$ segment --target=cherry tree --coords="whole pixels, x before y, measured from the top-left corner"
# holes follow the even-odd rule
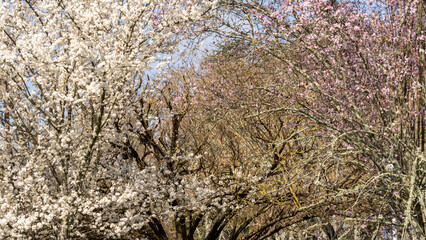
[[[424,181],[425,147],[425,79],[425,7],[423,1],[352,1],[305,0],[301,1],[231,1],[222,9],[228,18],[216,18],[220,27],[212,30],[222,34],[223,40],[229,42],[227,51],[243,51],[255,61],[259,55],[266,54],[280,61],[281,65],[272,71],[282,75],[280,84],[264,84],[265,92],[275,93],[276,97],[286,100],[287,104],[265,101],[259,104],[259,110],[255,117],[276,112],[283,114],[295,114],[311,119],[322,129],[317,136],[327,143],[316,149],[315,163],[321,163],[323,169],[336,168],[339,177],[353,183],[350,188],[342,188],[339,182],[320,177],[313,184],[324,189],[326,194],[335,200],[352,199],[350,204],[335,207],[334,215],[345,221],[346,228],[342,234],[378,236],[386,237],[396,233],[403,238],[413,238],[425,235],[425,221],[424,217],[425,201]],[[231,105],[247,99],[247,90],[250,86],[243,87],[234,92],[222,91],[221,101]],[[253,64],[253,60],[243,60],[242,64]],[[219,78],[221,84],[227,80]],[[362,206],[367,203],[373,207]]]
[[[164,165],[143,164],[148,150],[165,164],[175,156],[177,136],[174,131],[169,142],[171,152],[164,152],[152,142],[158,132],[154,130],[159,121],[170,121],[173,128],[181,118],[178,112],[162,110],[161,102],[154,106],[157,116],[148,111],[154,100],[157,82],[146,77],[146,72],[153,68],[161,69],[162,65],[170,61],[167,56],[177,51],[180,44],[189,36],[201,30],[200,20],[206,18],[218,3],[211,1],[29,1],[2,1],[0,8],[0,84],[1,88],[0,107],[0,159],[1,163],[0,238],[56,238],[60,239],[77,238],[129,238],[144,237],[144,226],[152,226],[160,239],[165,230],[157,228],[155,214],[159,214],[163,199],[161,194],[173,194],[157,186],[161,182],[159,169],[164,169],[163,174],[168,174]],[[123,149],[122,144],[136,141],[130,131],[143,131],[152,149]],[[184,157],[197,158],[193,154]],[[199,189],[204,192],[201,181]],[[169,214],[165,209],[161,214]]]

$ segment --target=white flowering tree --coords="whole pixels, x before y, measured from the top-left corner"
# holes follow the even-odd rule
[[[177,92],[165,92],[166,87],[146,77],[146,72],[167,62],[164,56],[170,56],[187,37],[201,29],[197,23],[216,7],[215,1],[153,0],[148,1],[118,0],[96,1],[11,1],[2,1],[0,8],[0,176],[0,238],[74,239],[79,238],[133,238],[150,237],[159,239],[180,238],[185,235],[176,227],[164,228],[171,224],[175,216],[169,215],[169,222],[160,222],[161,214],[173,214],[167,209],[177,206],[185,184],[174,184],[180,173],[170,171],[176,158],[196,158],[195,153],[177,153],[178,129],[184,113],[174,109],[172,101],[178,96]],[[204,182],[194,185],[187,182],[194,190],[194,206],[210,193],[204,191]],[[196,195],[196,191],[204,192]]]

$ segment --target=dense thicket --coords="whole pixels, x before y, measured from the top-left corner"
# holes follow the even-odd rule
[[[425,237],[426,210],[425,133],[426,2],[417,0],[405,1],[318,0],[130,1],[3,1],[0,10],[0,238],[21,239],[207,239],[322,239],[421,239]],[[188,61],[197,51],[199,40],[204,38],[215,45],[197,56],[201,61]]]

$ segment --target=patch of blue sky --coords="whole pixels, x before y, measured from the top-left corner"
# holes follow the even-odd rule
[[[215,50],[215,44],[214,44],[217,40],[215,36],[210,36],[203,39],[187,39],[183,41],[176,47],[176,51],[169,53],[158,53],[156,56],[157,61],[150,63],[150,67],[143,73],[144,77],[155,77],[169,69],[176,69],[187,66],[198,68],[204,57],[211,52]]]

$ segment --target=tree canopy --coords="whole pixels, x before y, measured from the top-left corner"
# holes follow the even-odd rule
[[[223,240],[250,239],[423,239],[426,235],[425,73],[426,61],[426,2],[417,0],[404,1],[388,0],[183,0],[29,1],[7,0],[0,7],[0,239],[133,239]],[[211,46],[199,49],[203,40]]]

